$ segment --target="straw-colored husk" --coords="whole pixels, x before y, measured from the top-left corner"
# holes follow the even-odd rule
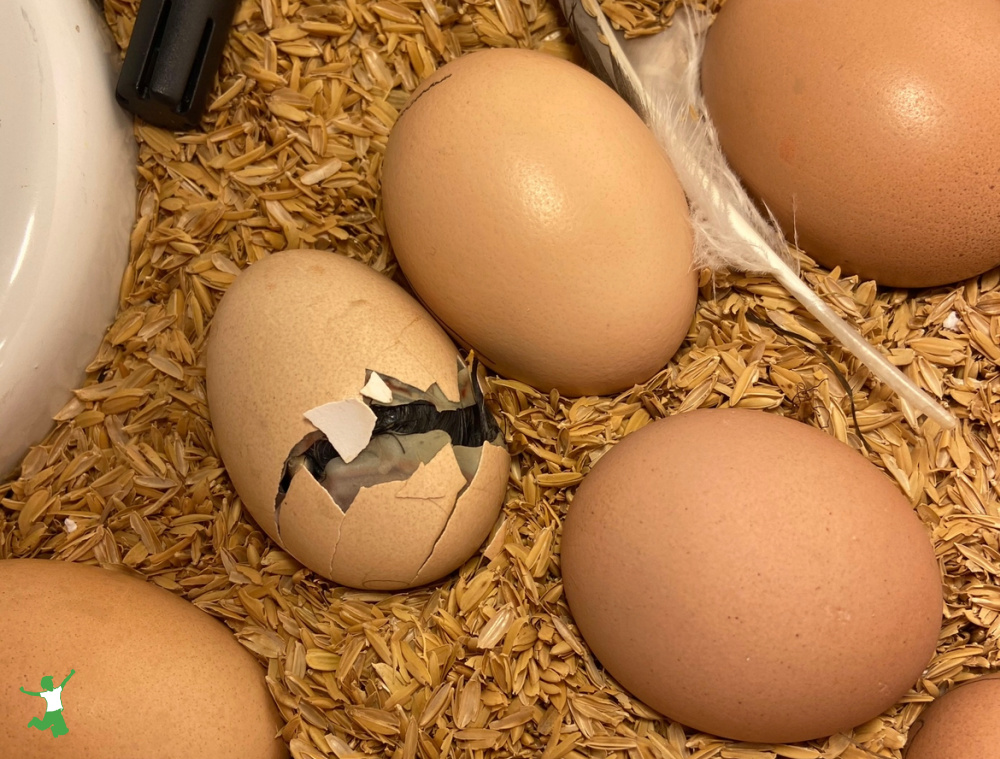
[[[409,91],[438,65],[482,45],[533,47],[576,60],[555,5],[544,0],[374,0],[243,0],[202,133],[175,135],[139,123],[140,201],[117,318],[91,365],[87,382],[59,414],[55,430],[28,453],[17,478],[1,486],[0,557],[42,557],[128,568],[220,618],[261,661],[287,725],[283,733],[297,759],[496,757],[672,759],[811,759],[899,757],[909,725],[943,686],[1000,665],[1000,490],[996,487],[1000,415],[1000,272],[952,287],[912,293],[885,290],[802,263],[808,281],[932,394],[946,401],[962,421],[955,435],[918,425],[773,282],[758,278],[703,275],[697,318],[684,348],[658,376],[617,398],[564,399],[500,378],[488,383],[514,455],[508,502],[485,548],[445,583],[396,595],[350,591],[319,580],[274,546],[244,513],[215,450],[204,397],[205,332],[220,296],[241,268],[275,250],[298,247],[336,249],[389,274],[395,267],[379,216],[379,171],[388,132]],[[661,416],[701,407],[737,405],[797,416],[861,450],[843,389],[818,351],[746,318],[750,311],[823,346],[850,382],[872,461],[895,478],[933,534],[947,588],[947,613],[936,658],[904,703],[851,733],[801,746],[750,747],[684,731],[629,697],[596,667],[568,613],[559,576],[560,523],[573,487],[616,440]],[[661,27],[677,4],[629,0],[605,4],[609,16],[640,34]],[[138,0],[106,0],[107,18],[121,45],[128,40]]]

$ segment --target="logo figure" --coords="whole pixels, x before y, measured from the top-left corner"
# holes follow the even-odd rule
[[[41,679],[42,692],[33,692],[20,688],[21,692],[33,696],[40,696],[46,700],[46,711],[44,719],[34,718],[29,722],[29,727],[33,727],[43,732],[49,728],[54,737],[58,737],[69,732],[62,714],[61,692],[76,670],[71,670],[70,674],[63,680],[59,687],[53,688],[53,680],[52,676],[46,676]]]

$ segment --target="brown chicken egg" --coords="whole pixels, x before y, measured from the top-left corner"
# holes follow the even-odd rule
[[[903,759],[1000,759],[1000,675],[989,675],[965,682],[954,687],[931,704],[910,728]]]
[[[580,67],[544,53],[497,48],[465,55],[442,67],[416,90],[390,133],[382,174],[383,208],[387,230],[402,269],[418,296],[460,343],[472,346],[484,361],[505,376],[571,395],[613,393],[647,380],[664,366],[683,341],[692,319],[696,298],[696,275],[692,269],[692,236],[685,197],[669,162],[647,127],[614,91]]]
[[[212,322],[207,357],[208,403],[219,452],[235,487],[251,514],[268,534],[308,568],[340,584],[369,589],[398,589],[433,582],[457,568],[475,552],[494,524],[505,496],[509,458],[499,429],[486,407],[477,381],[461,361],[455,346],[434,320],[396,284],[362,264],[335,253],[303,250],[275,253],[246,269],[226,292]]]
[[[278,736],[283,723],[265,682],[266,671],[222,623],[172,593],[122,572],[54,560],[12,559],[0,561],[0,728],[0,756],[21,759],[189,759],[196,756],[217,759],[282,759],[288,756],[287,745]]]
[[[597,462],[572,499],[562,535],[561,565],[569,607],[589,647],[620,684],[663,715],[695,729],[735,740],[780,743],[817,738],[848,729],[879,715],[912,687],[935,651],[943,610],[941,578],[928,533],[892,480],[846,444],[815,428],[771,413],[738,409],[692,411],[655,422],[627,436]]]
[[[960,281],[1000,265],[1000,35],[1000,4],[993,0],[885,0],[727,0],[708,34],[702,68],[702,83],[706,102],[728,159],[751,192],[773,212],[788,237],[821,263],[895,287],[924,287]]]

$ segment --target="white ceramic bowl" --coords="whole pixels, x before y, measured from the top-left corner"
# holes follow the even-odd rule
[[[103,19],[90,0],[60,0],[57,12],[51,0],[0,0],[0,26],[5,40],[0,45],[0,479],[15,469],[28,447],[42,438],[51,427],[53,415],[71,398],[115,314],[120,283],[128,255],[128,239],[134,219],[136,191],[135,148],[131,118],[115,104],[115,47]]]

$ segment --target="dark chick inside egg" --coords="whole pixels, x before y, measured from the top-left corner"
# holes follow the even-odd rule
[[[279,532],[281,527],[280,507],[297,472],[303,469],[328,491],[341,511],[346,512],[361,489],[392,481],[407,480],[422,465],[428,464],[446,444],[453,446],[457,463],[467,484],[471,484],[481,460],[483,444],[502,445],[502,435],[494,419],[486,407],[481,389],[468,369],[459,360],[459,378],[462,400],[458,403],[448,400],[435,384],[425,392],[396,379],[367,370],[366,387],[375,376],[392,395],[388,403],[365,398],[376,418],[370,442],[357,456],[346,462],[323,431],[310,432],[291,451],[284,467],[275,502]]]

